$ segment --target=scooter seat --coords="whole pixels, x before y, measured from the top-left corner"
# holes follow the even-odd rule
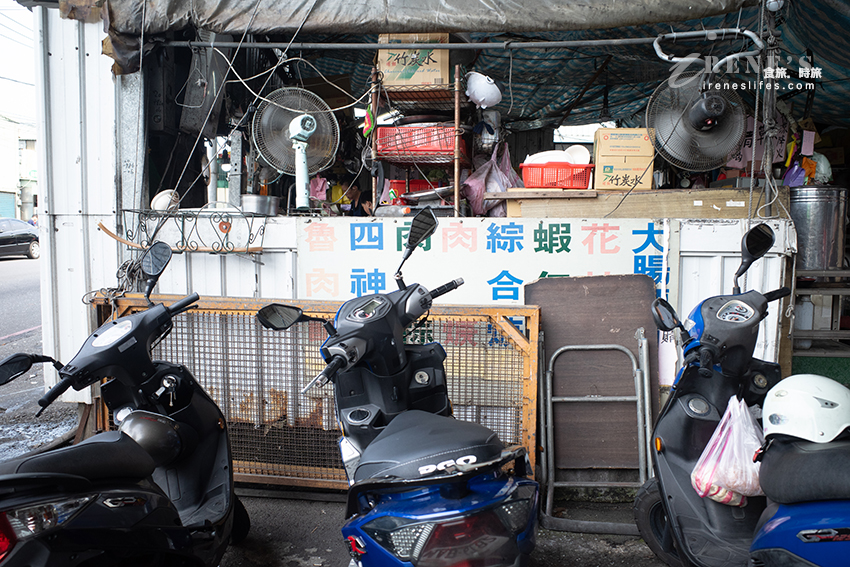
[[[141,446],[128,436],[118,431],[111,431],[96,435],[75,445],[34,455],[26,455],[0,464],[0,475],[8,475],[28,473],[59,473],[75,475],[92,480],[109,479],[121,479],[140,480],[151,475],[155,467],[155,461]]]
[[[774,501],[784,504],[813,501],[850,499],[850,476],[847,472],[850,468],[850,439],[821,444],[788,437],[781,437],[774,440],[764,454],[759,473],[761,487],[767,497]]]
[[[417,479],[446,473],[446,468],[453,464],[472,464],[489,460],[498,457],[504,448],[496,433],[481,425],[417,410],[409,410],[395,417],[364,451],[353,479],[359,481],[372,478],[388,478]]]

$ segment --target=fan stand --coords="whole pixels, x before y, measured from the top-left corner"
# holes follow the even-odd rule
[[[296,205],[296,209],[300,211],[304,211],[309,209],[309,179],[306,154],[308,144],[304,142],[293,140],[293,148],[295,151],[295,171]]]
[[[290,123],[289,133],[295,155],[296,199],[296,210],[305,211],[310,209],[309,194],[309,173],[307,161],[308,138],[316,131],[316,122],[310,115],[306,114],[294,118]]]

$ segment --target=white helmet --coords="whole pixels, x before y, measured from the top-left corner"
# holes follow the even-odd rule
[[[800,374],[784,378],[767,393],[763,408],[763,430],[765,437],[772,434],[783,434],[818,443],[827,443],[836,438],[846,427],[850,426],[850,389],[835,381],[826,377],[812,374]]]
[[[475,72],[469,72],[467,75],[467,87],[466,94],[478,107],[483,109],[497,105],[501,101],[502,95],[500,89],[493,79],[488,76]]]

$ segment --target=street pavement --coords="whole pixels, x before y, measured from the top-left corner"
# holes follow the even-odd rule
[[[237,490],[251,517],[252,525],[248,538],[241,545],[228,548],[220,567],[347,567],[350,560],[340,532],[344,519],[344,495],[340,493],[296,493],[279,489],[268,489],[259,491],[252,487],[239,487]],[[665,567],[640,538],[632,536],[580,534],[542,530],[538,531],[538,544],[530,559],[529,567]],[[607,504],[566,503],[554,512],[577,519],[620,522],[632,522],[631,503]]]

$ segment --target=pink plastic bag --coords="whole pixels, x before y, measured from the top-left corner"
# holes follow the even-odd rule
[[[501,158],[499,158],[499,167],[508,179],[510,187],[519,188],[523,188],[524,186],[522,179],[520,177],[512,167],[508,145],[505,143],[503,152]]]
[[[701,497],[708,497],[718,502],[734,506],[745,506],[747,496],[763,495],[759,481],[760,463],[753,463],[753,456],[763,443],[762,431],[753,417],[744,401],[732,396],[721,420],[704,450],[691,475],[692,486]]]
[[[511,182],[498,163],[497,156],[499,145],[496,145],[490,159],[476,169],[466,180],[463,184],[463,191],[470,204],[472,211],[475,215],[506,216],[504,202],[493,200],[485,200],[484,193],[491,193],[504,192],[511,186]]]

